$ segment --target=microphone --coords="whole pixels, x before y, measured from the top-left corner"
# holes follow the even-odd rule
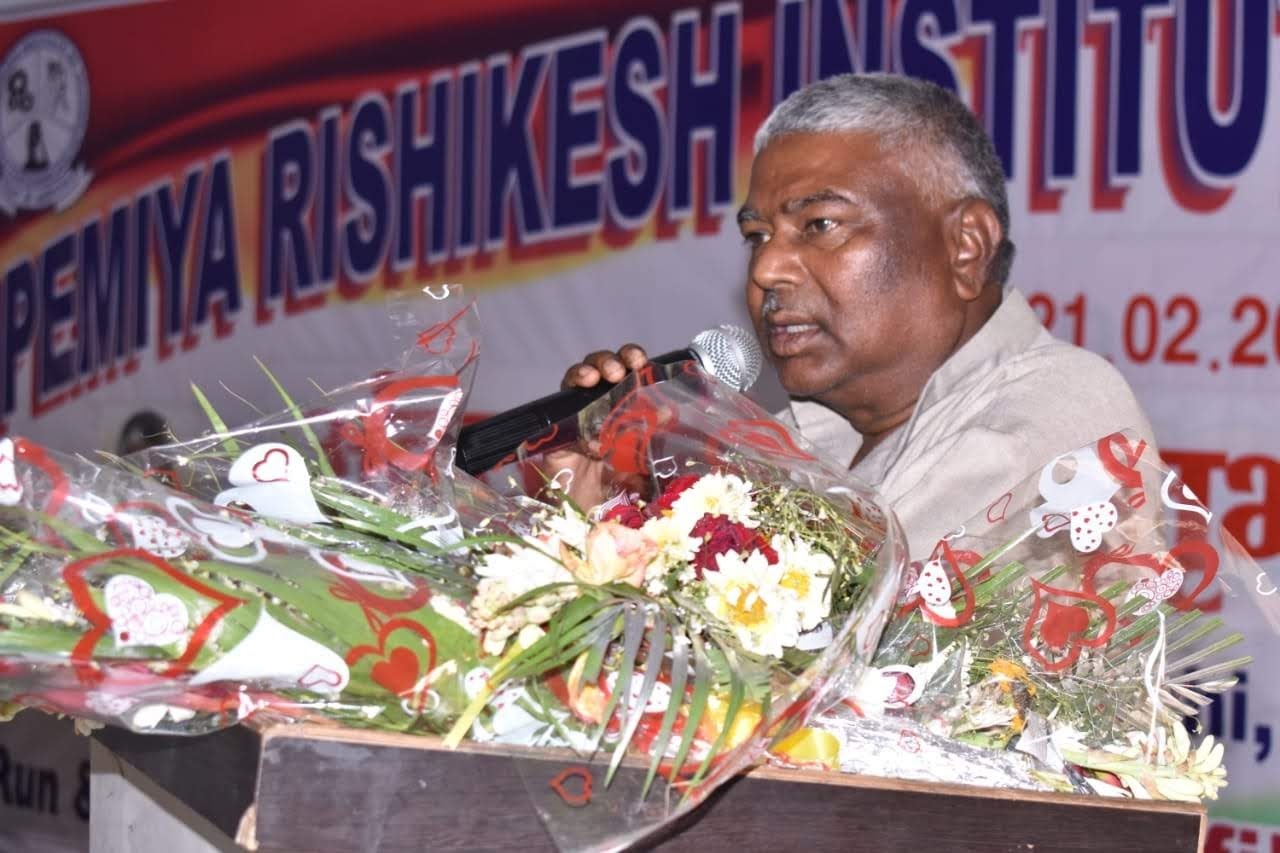
[[[591,403],[607,394],[615,385],[602,380],[595,387],[566,389],[543,397],[462,428],[459,433],[455,465],[469,474],[478,475],[515,451],[523,441],[541,434],[559,422],[581,411]],[[738,391],[746,391],[759,377],[763,359],[758,343],[751,333],[731,324],[699,332],[688,347],[650,358],[651,363],[670,365],[693,360],[702,370]]]

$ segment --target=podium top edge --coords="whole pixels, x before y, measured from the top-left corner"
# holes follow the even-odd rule
[[[746,776],[752,779],[855,788],[887,789],[935,795],[1056,804],[1086,808],[1100,808],[1191,815],[1202,818],[1208,813],[1205,804],[1199,803],[1142,800],[1027,790],[1014,788],[989,788],[952,783],[930,782],[842,773],[817,769],[760,766],[747,771]],[[438,751],[537,760],[582,762],[582,758],[569,750],[471,742],[465,741],[451,750],[440,736],[347,728],[341,726],[309,723],[287,724],[270,725],[259,731],[263,754],[275,743],[283,740],[344,744],[419,751]]]

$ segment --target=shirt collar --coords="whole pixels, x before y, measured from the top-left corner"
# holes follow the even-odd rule
[[[1011,288],[1005,290],[1000,306],[974,336],[944,362],[931,376],[907,424],[897,430],[856,467],[856,472],[872,484],[878,484],[900,455],[919,416],[947,396],[970,382],[977,381],[986,371],[981,367],[1000,363],[1030,347],[1043,329],[1036,314],[1020,291]],[[847,465],[861,444],[861,437],[846,419],[819,403],[805,400],[792,400],[789,407],[800,431],[815,446]]]
[[[1034,311],[1019,290],[1010,289],[1005,291],[1001,304],[977,333],[939,367],[927,383],[915,410],[916,416],[958,388],[979,378],[982,365],[998,364],[1030,347],[1043,329]]]

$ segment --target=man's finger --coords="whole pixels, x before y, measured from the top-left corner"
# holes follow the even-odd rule
[[[648,357],[645,351],[639,344],[629,343],[622,346],[618,353],[619,358],[628,370],[638,370],[644,366],[648,361]]]
[[[620,382],[625,376],[627,369],[617,354],[611,351],[597,351],[590,354],[584,359],[585,363],[595,368],[603,379],[612,383]]]
[[[561,389],[580,388],[588,388],[596,386],[600,382],[601,374],[597,369],[588,364],[579,363],[574,365],[567,370],[561,382]]]

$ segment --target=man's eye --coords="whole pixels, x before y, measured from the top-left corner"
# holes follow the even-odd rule
[[[807,221],[806,225],[806,230],[812,233],[825,233],[830,231],[837,227],[838,223],[834,220],[829,218],[818,218]]]
[[[766,232],[759,231],[749,232],[743,234],[743,242],[755,249],[768,241],[769,236]]]

